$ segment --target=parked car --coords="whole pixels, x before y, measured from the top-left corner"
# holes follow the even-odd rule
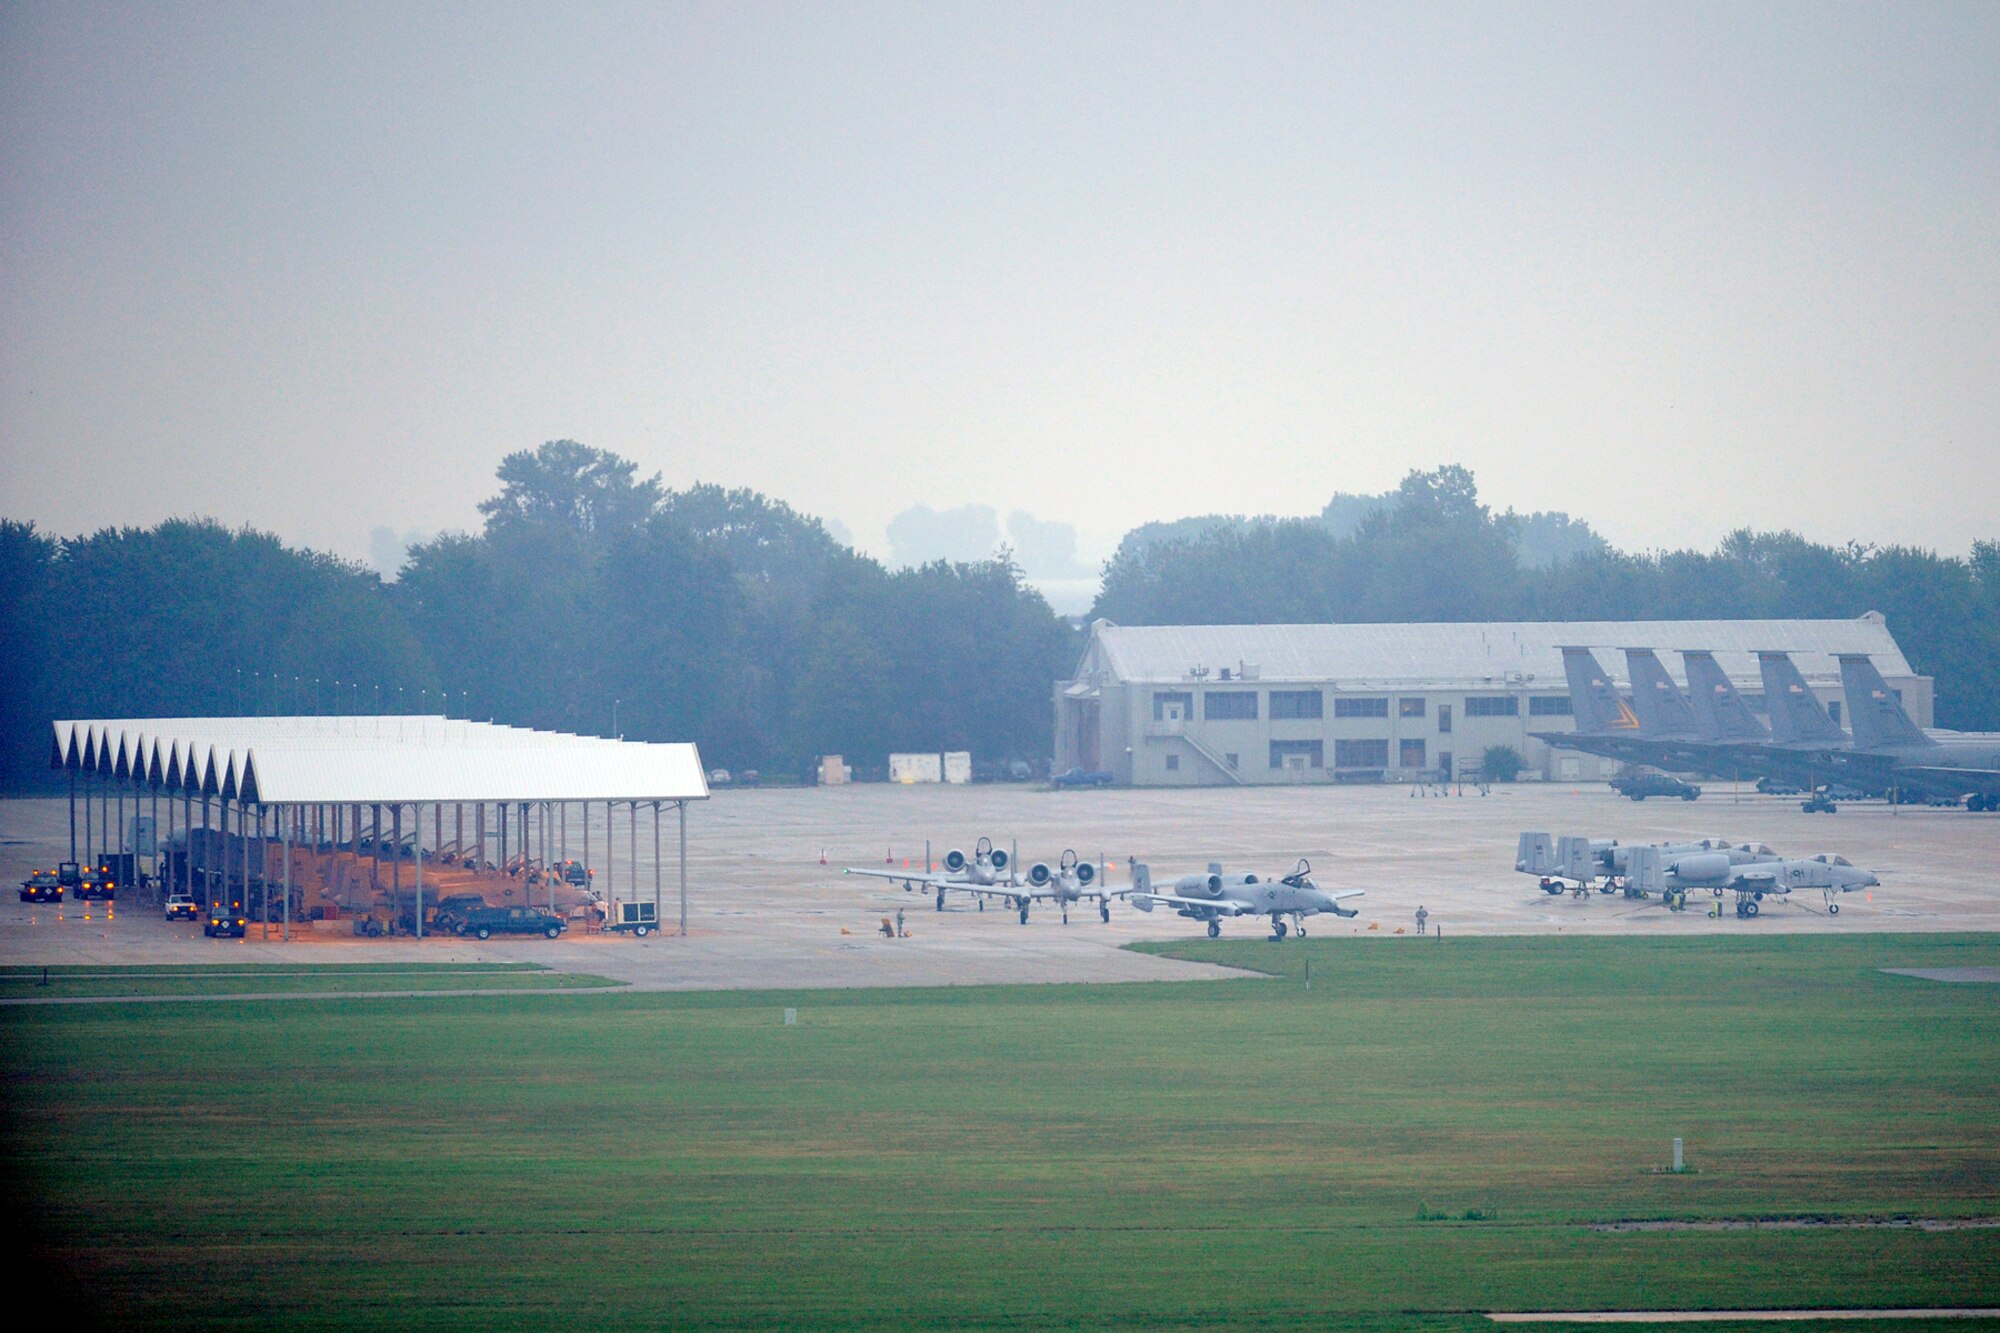
[[[708,782],[711,787],[718,787],[732,785],[732,776],[729,770],[722,768],[717,768],[709,771],[708,776]]]
[[[1784,796],[1791,796],[1803,794],[1803,788],[1787,780],[1767,776],[1759,779],[1755,788],[1759,793]]]
[[[200,916],[200,906],[193,896],[185,890],[176,890],[169,893],[164,903],[164,915],[167,920],[181,920],[194,921]]]
[[[55,870],[35,870],[27,879],[20,883],[20,900],[24,902],[49,901],[60,903],[63,899],[64,890]]]
[[[1089,787],[1108,787],[1114,784],[1115,778],[1113,772],[1085,770],[1079,767],[1074,767],[1052,778],[1052,786],[1057,789]]]
[[[1635,801],[1642,801],[1650,796],[1677,797],[1686,801],[1696,800],[1701,794],[1701,788],[1665,774],[1634,773],[1619,776],[1611,780],[1610,785],[1621,794]]]
[[[542,934],[551,939],[559,937],[567,925],[562,919],[537,909],[519,906],[478,908],[466,911],[457,933],[484,940],[495,934]]]

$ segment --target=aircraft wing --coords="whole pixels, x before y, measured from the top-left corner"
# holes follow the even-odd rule
[[[1194,898],[1154,892],[1132,894],[1134,905],[1150,911],[1152,905],[1164,905],[1178,910],[1191,908],[1216,911],[1224,915],[1242,915],[1254,911],[1250,905],[1240,900],[1224,898]]]
[[[909,886],[922,885],[929,888],[967,888],[972,887],[940,873],[880,870],[848,867],[843,869],[843,874],[860,875],[890,880]]]
[[[1895,767],[1886,777],[1892,783],[1900,780],[1955,795],[1967,792],[1978,792],[1990,795],[2000,791],[2000,770],[1909,765]]]
[[[949,882],[940,886],[947,889],[965,892],[976,896],[1015,899],[1025,898],[1036,899],[1056,896],[1052,890],[1035,890],[1022,887],[1011,887],[1005,884],[991,885],[978,885],[961,882]]]

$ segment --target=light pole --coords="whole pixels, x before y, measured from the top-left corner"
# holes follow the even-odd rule
[[[621,700],[614,698],[612,710],[612,739],[620,739],[618,724],[618,712]]]

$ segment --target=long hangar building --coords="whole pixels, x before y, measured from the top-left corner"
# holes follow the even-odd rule
[[[1785,650],[1837,720],[1846,714],[1835,653],[1868,653],[1919,726],[1930,726],[1934,699],[1933,679],[1915,674],[1879,612],[1853,619],[1218,626],[1122,626],[1098,619],[1073,679],[1055,685],[1055,766],[1110,772],[1119,781],[1146,786],[1433,780],[1475,770],[1488,746],[1509,745],[1524,757],[1524,777],[1568,781],[1608,777],[1617,764],[1540,743],[1531,733],[1570,729],[1570,704],[1560,653],[1562,645],[1592,645],[1605,669],[1626,688],[1623,648],[1651,648],[1684,686],[1679,649],[1708,649],[1754,709],[1764,706],[1757,651]]]

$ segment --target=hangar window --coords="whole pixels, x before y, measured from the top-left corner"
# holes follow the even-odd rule
[[[1319,769],[1324,767],[1324,757],[1323,742],[1319,740],[1302,741],[1298,740],[1270,741],[1269,746],[1270,769],[1285,769],[1287,759],[1296,756],[1304,756],[1307,767]]]
[[[1170,716],[1176,720],[1187,720],[1193,716],[1193,695],[1189,692],[1160,691],[1153,694],[1153,720],[1158,721],[1167,720]]]
[[[1427,706],[1427,700],[1422,697],[1404,697],[1399,699],[1398,708],[1398,716],[1404,718],[1421,718],[1426,716]]]
[[[1204,694],[1204,716],[1206,720],[1255,720],[1258,716],[1258,697],[1256,691],[1233,691],[1223,692],[1211,691]]]
[[[1319,719],[1323,717],[1323,696],[1321,691],[1315,690],[1285,691],[1273,690],[1270,694],[1270,717],[1274,720],[1303,719]]]
[[[1175,754],[1170,754],[1165,757],[1165,767],[1167,771],[1178,771],[1180,755]]]
[[[1472,696],[1465,699],[1465,712],[1468,717],[1509,717],[1518,715],[1518,699],[1513,696]]]
[[[1837,725],[1841,722],[1841,703],[1835,700],[1827,705],[1829,719]]]
[[[1388,699],[1384,697],[1335,697],[1335,718],[1386,718],[1388,714]]]
[[[1426,741],[1420,740],[1404,740],[1400,742],[1399,766],[1406,769],[1423,769],[1426,765]]]
[[[1388,739],[1367,740],[1335,740],[1335,768],[1386,768],[1388,764]]]
[[[1529,699],[1529,715],[1534,716],[1572,716],[1572,700],[1566,695],[1562,696],[1534,696]]]

